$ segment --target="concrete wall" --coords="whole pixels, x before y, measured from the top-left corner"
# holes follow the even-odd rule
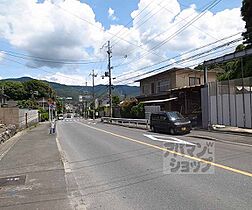
[[[10,124],[14,125],[18,128],[23,128],[30,125],[38,122],[38,110],[35,110],[21,109],[14,107],[16,108],[0,108],[0,123],[8,125]]]
[[[1,124],[5,124],[7,125],[12,124],[16,126],[17,127],[19,127],[19,109],[17,108],[0,108],[0,122]]]
[[[33,110],[23,109],[19,109],[19,128],[23,128],[27,126],[29,126],[35,123],[38,123],[39,119],[38,121],[38,110]]]

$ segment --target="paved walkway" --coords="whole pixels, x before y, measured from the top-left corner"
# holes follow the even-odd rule
[[[64,169],[60,157],[56,142],[56,135],[48,135],[49,124],[42,124],[37,127],[27,131],[23,135],[15,137],[7,141],[4,145],[0,145],[0,210],[13,209],[22,209],[26,210],[33,209],[46,209],[50,210],[59,209],[59,210],[66,209],[70,209],[69,200],[67,194]]]
[[[228,126],[213,126],[213,130],[215,131],[235,133],[239,134],[243,134],[252,135],[252,129],[241,128]]]

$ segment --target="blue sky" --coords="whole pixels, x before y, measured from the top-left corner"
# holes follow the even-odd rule
[[[18,14],[19,11],[14,9],[9,1],[4,1],[0,5],[3,10],[0,14],[5,22],[0,22],[3,27],[0,26],[0,51],[8,51],[33,56],[45,57],[53,59],[67,58],[71,60],[84,60],[80,56],[82,52],[87,54],[85,59],[100,61],[105,60],[104,56],[99,55],[99,49],[104,41],[110,37],[114,33],[119,32],[115,25],[126,25],[131,19],[131,13],[135,10],[142,11],[138,6],[140,0],[130,0],[126,1],[118,0],[80,0],[85,3],[93,10],[97,26],[95,32],[95,27],[91,26],[75,17],[67,16],[68,20],[66,22],[66,16],[56,17],[56,21],[51,11],[50,0],[47,0],[47,7],[43,7],[50,15],[50,19],[45,19],[53,24],[54,30],[59,30],[53,34],[48,32],[50,25],[43,25],[43,18],[47,18],[47,15],[39,17],[40,13],[30,11],[33,6],[34,10],[41,11],[32,4],[30,8],[29,3],[23,1],[19,1],[20,7],[24,6],[24,12],[27,8],[27,16],[23,13]],[[69,65],[61,66],[41,65],[37,63],[32,63],[20,58],[7,55],[2,53],[0,56],[0,77],[4,78],[28,76],[69,84],[83,84],[87,81],[90,82],[89,72],[94,68],[100,76],[106,69],[106,62],[87,65]],[[145,44],[144,35],[148,28],[155,28],[151,20],[145,23],[146,28],[140,27],[136,30],[127,34],[122,38],[132,42],[137,43],[141,40],[142,46],[147,48],[153,46]],[[192,42],[186,46],[177,46],[177,42],[168,46],[167,49],[163,49],[157,52],[168,58],[178,54],[183,51],[189,50],[196,46]],[[214,15],[227,9],[239,8],[241,5],[241,0],[224,0],[211,10]],[[182,11],[189,8],[191,4],[196,4],[196,11],[211,1],[199,0],[178,0]],[[122,59],[124,52],[118,52],[121,50],[129,51],[133,46],[126,46],[127,43],[123,42],[116,51],[112,61],[116,65],[126,62]],[[148,64],[153,64],[158,59],[150,57],[133,65],[139,68]],[[120,75],[133,69],[132,65],[116,69],[113,75]],[[87,8],[74,7],[74,12],[83,11],[83,15],[89,14],[90,18],[92,22],[92,15]],[[209,29],[208,33],[216,34],[220,38],[225,35],[225,30],[231,34],[230,29],[225,29],[220,32]],[[114,11],[114,19],[108,16],[108,11],[110,7]],[[139,34],[140,38],[136,40],[132,40],[136,37],[129,37],[134,33]],[[104,27],[104,31],[99,34],[99,23]],[[34,16],[36,21],[28,20],[29,12],[31,12],[31,20]],[[138,51],[131,57],[136,60],[137,59],[133,57],[143,53]],[[53,39],[57,46],[52,46],[49,44]],[[210,39],[200,40],[203,43],[209,43]],[[236,19],[239,24],[240,18],[236,11]],[[205,27],[203,23],[199,23],[198,28]],[[82,36],[78,37],[83,30],[87,30]],[[78,29],[75,29],[71,24],[70,19]],[[128,28],[134,28],[133,23],[129,24]],[[157,28],[155,31],[149,33],[155,34],[159,32]],[[46,5],[43,0],[39,1],[41,5]],[[56,41],[63,43],[64,47],[60,46]],[[17,23],[21,19],[23,15],[24,21]],[[99,76],[98,83],[103,82]],[[230,18],[227,11],[227,15],[222,17]],[[70,12],[72,12],[70,7],[66,8]],[[57,14],[68,15],[61,11],[62,12]],[[221,27],[214,29],[215,30],[221,30]],[[59,2],[62,0],[54,0],[54,2]],[[67,37],[66,42],[64,42],[64,37]],[[57,53],[57,49],[63,50]],[[10,12],[4,13],[5,9]],[[26,67],[29,65],[36,68]],[[29,31],[29,24],[32,26]],[[165,20],[160,19],[160,23]],[[57,26],[58,21],[61,26]],[[87,28],[82,30],[82,26]],[[242,27],[237,27],[239,31]],[[211,22],[209,25],[216,24]],[[157,24],[159,23],[159,19],[157,19]],[[66,46],[70,46],[68,50]],[[224,34],[219,36],[217,34]],[[67,36],[66,31],[69,33]],[[73,37],[69,38],[72,34]],[[71,2],[71,0],[66,1]]]
[[[85,2],[89,4],[93,9],[95,11],[96,17],[97,20],[103,23],[103,24],[107,29],[110,25],[111,23],[112,22],[108,20],[107,16],[107,12],[110,7],[114,9],[119,20],[118,19],[118,24],[126,24],[131,20],[131,16],[130,15],[133,10],[137,9],[137,6],[139,2],[138,0],[130,0],[126,1],[118,0],[81,0],[81,2]],[[218,3],[218,7],[213,8],[212,12],[218,12],[223,10],[238,7],[242,6],[241,5],[241,0],[223,0],[219,5]],[[184,6],[188,6],[192,4],[196,4],[197,8],[201,8],[211,0],[205,1],[207,0],[179,0],[179,4],[180,3],[182,8],[184,8]]]

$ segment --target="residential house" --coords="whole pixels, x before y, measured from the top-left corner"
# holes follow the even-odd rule
[[[204,85],[204,71],[197,70],[188,68],[173,68],[163,72],[135,81],[140,83],[140,94],[137,98],[139,101],[144,103],[147,105],[145,107],[147,111],[147,119],[151,111],[151,110],[178,111],[186,116],[200,118],[201,110],[201,89]],[[208,71],[208,82],[216,81],[216,71]]]

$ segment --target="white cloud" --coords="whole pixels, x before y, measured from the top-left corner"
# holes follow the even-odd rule
[[[95,21],[95,15],[92,9],[88,5],[75,0],[57,1],[56,7],[50,0],[46,0],[43,4],[37,4],[35,0],[17,0],[9,1],[5,0],[0,2],[1,11],[0,12],[0,36],[6,39],[14,46],[21,50],[23,50],[33,56],[44,57],[50,59],[86,59],[90,57],[87,48],[94,48],[102,38],[99,28],[103,29],[101,24]],[[31,62],[32,65],[40,66],[59,67],[59,64],[51,63]],[[74,14],[90,22],[92,24],[88,24],[65,12],[64,10],[70,11]]]
[[[111,8],[109,8],[108,11],[108,17],[113,20],[113,21],[118,19],[115,15],[115,11]]]
[[[4,53],[0,51],[0,61],[2,61],[4,56]]]
[[[52,82],[61,83],[59,84],[74,85],[85,85],[86,78],[84,76],[71,74],[66,74],[59,72],[54,73],[56,74],[46,75],[40,75],[36,78],[39,79],[44,80]]]
[[[72,74],[68,73],[63,73],[58,71],[54,73],[45,75],[41,74],[36,77],[36,79],[44,80],[57,83],[69,85],[76,85],[85,86],[87,81],[88,86],[92,86],[92,77],[88,74],[82,75],[84,74],[77,73],[77,72]],[[102,79],[100,74],[96,77],[95,78],[95,85],[100,84],[107,84],[108,82],[108,78]],[[29,75],[28,75],[26,76],[33,77]],[[96,70],[95,72],[97,72]]]
[[[35,0],[0,0],[0,38],[4,38],[10,42],[12,46],[33,56],[44,57],[50,59],[75,59],[104,58],[106,52],[99,50],[106,40],[111,40],[113,54],[113,58],[118,56],[122,57],[127,54],[127,61],[131,63],[123,69],[116,69],[116,73],[118,74],[140,68],[146,65],[152,64],[165,58],[169,58],[173,56],[216,40],[244,30],[245,23],[242,20],[240,14],[240,8],[228,9],[215,14],[209,11],[192,25],[179,34],[175,36],[165,44],[154,51],[152,49],[156,46],[162,43],[194,17],[199,14],[195,5],[182,9],[177,0],[169,0],[165,1],[159,0],[150,3],[154,0],[139,0],[138,9],[131,13],[131,17],[136,17],[133,22],[133,26],[128,28],[121,25],[111,25],[109,29],[105,30],[102,24],[95,20],[95,13],[89,5],[75,0],[47,0],[43,3],[37,4]],[[45,66],[55,68],[61,67],[63,65],[52,63],[38,62],[34,60],[27,64],[38,67]],[[72,83],[61,75],[66,73],[59,71],[53,76],[47,78],[60,82]],[[111,8],[109,8],[108,15],[112,20],[116,20],[115,11]],[[72,76],[76,79],[84,79],[77,73],[73,72]],[[138,16],[136,15],[145,8],[147,8]],[[153,51],[153,53],[149,53],[145,51]],[[79,20],[79,17],[86,21]]]
[[[150,64],[181,54],[182,52],[190,50],[215,41],[233,34],[243,31],[245,23],[242,20],[240,14],[240,8],[228,9],[215,13],[209,11],[182,32],[173,36],[176,32],[184,26],[195,17],[199,14],[195,5],[191,5],[189,8],[181,9],[177,0],[171,0],[167,1],[161,1],[151,5],[133,21],[133,27],[129,29],[138,35],[142,47],[153,52],[151,53],[138,49],[137,51],[140,55],[140,59],[136,59],[130,64],[136,68],[130,68],[128,71]],[[148,5],[153,0],[140,0],[137,10],[133,11],[131,15],[134,17]],[[198,60],[199,63],[208,57]],[[149,18],[147,22],[142,21]],[[124,38],[128,35],[126,32]],[[163,57],[155,56],[157,54]],[[157,46],[161,46],[159,47],[155,48]]]

